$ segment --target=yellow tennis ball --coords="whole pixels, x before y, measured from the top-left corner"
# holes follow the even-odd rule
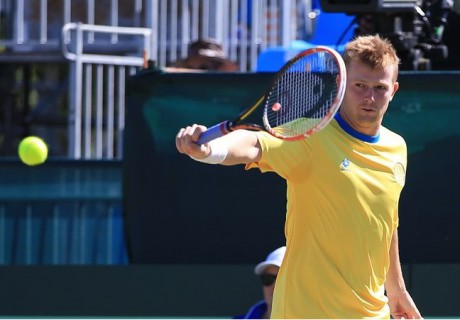
[[[41,138],[34,136],[30,136],[23,139],[20,143],[18,149],[19,156],[22,162],[27,165],[32,166],[38,165],[43,163],[46,161],[48,154],[48,148],[45,142]]]

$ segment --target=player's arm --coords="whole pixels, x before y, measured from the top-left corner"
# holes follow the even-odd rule
[[[193,125],[180,129],[176,137],[176,147],[179,152],[187,155],[199,161],[211,163],[217,163],[227,165],[245,164],[258,161],[261,156],[261,150],[257,136],[254,131],[240,130],[236,130],[228,134],[203,145],[195,144],[200,136],[207,128],[200,125]]]
[[[390,267],[388,271],[385,287],[389,303],[391,315],[396,319],[404,318],[407,319],[422,319],[421,315],[414,302],[407,290],[405,284],[403,277],[400,263],[398,241],[398,233],[396,229],[393,234],[390,249]]]

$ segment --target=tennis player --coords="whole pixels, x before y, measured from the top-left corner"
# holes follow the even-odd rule
[[[397,81],[399,60],[390,42],[376,35],[358,37],[347,44],[343,56],[347,69],[347,83],[345,95],[339,111],[327,127],[308,138],[297,141],[285,141],[275,138],[267,133],[238,130],[201,146],[195,143],[206,128],[199,124],[180,129],[176,137],[176,145],[179,152],[205,163],[228,165],[245,164],[247,169],[258,168],[262,172],[273,171],[287,181],[286,253],[276,281],[271,318],[391,318],[422,318],[420,313],[406,288],[400,266],[398,243],[398,203],[405,180],[407,149],[403,138],[382,125],[384,115],[399,86]]]

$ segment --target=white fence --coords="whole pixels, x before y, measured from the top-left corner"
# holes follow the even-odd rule
[[[134,74],[136,67],[142,66],[150,57],[151,30],[146,28],[98,26],[78,23],[68,23],[62,29],[62,50],[65,57],[72,61],[69,76],[70,87],[69,98],[69,126],[68,130],[69,144],[69,157],[75,159],[122,159],[122,136],[124,128],[125,100],[125,79],[127,75]],[[130,35],[132,37],[139,36],[138,41],[132,40],[138,49],[137,56],[123,56],[88,53],[84,51],[84,38],[89,35],[94,37],[100,34],[110,34],[110,36]]]

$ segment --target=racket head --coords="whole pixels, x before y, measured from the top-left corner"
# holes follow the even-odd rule
[[[265,129],[271,134],[279,138],[287,140],[296,140],[305,138],[324,128],[330,122],[341,105],[344,96],[346,84],[346,69],[344,61],[338,52],[331,48],[323,46],[319,46],[301,52],[285,64],[275,76],[270,88],[265,96],[264,105],[263,121]]]

